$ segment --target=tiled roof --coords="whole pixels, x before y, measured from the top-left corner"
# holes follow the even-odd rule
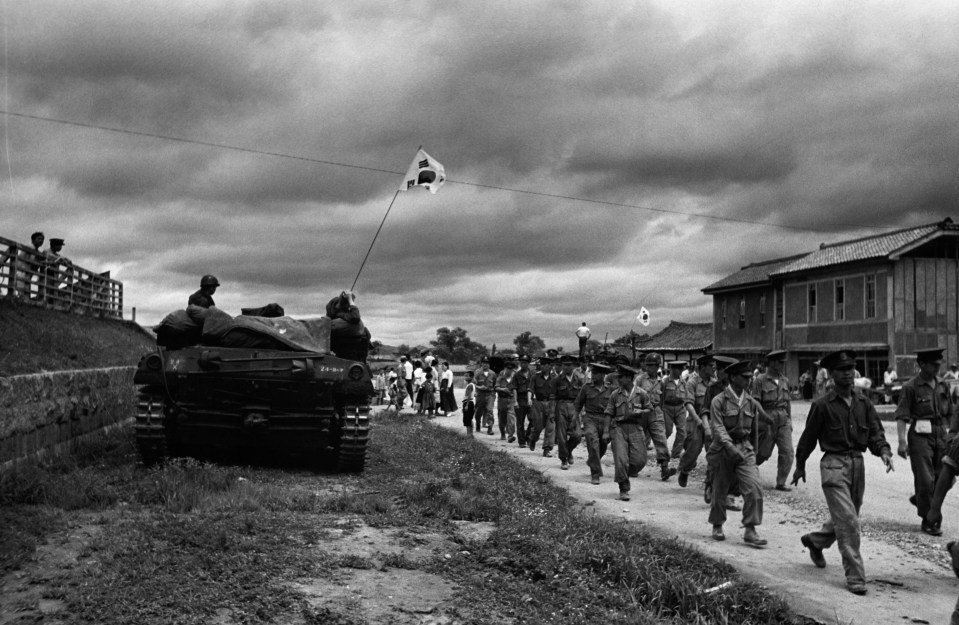
[[[701,323],[695,324],[672,321],[665,329],[642,342],[637,342],[636,349],[644,351],[656,350],[671,351],[686,351],[703,350],[712,344],[713,323]]]
[[[745,266],[738,271],[702,289],[704,293],[750,284],[760,283],[769,281],[772,274],[807,255],[803,255],[793,256],[756,263]]]
[[[902,248],[923,239],[941,229],[954,229],[950,221],[946,221],[864,238],[822,246],[817,250],[807,254],[770,272],[770,275],[779,275],[836,265],[849,262],[887,257]]]

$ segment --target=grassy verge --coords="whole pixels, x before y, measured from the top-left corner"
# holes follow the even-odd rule
[[[502,454],[417,418],[377,420],[366,473],[359,476],[323,476],[274,468],[212,465],[185,458],[150,471],[136,466],[130,430],[119,430],[69,458],[23,470],[0,480],[0,564],[6,571],[29,562],[35,545],[84,514],[103,528],[76,566],[46,577],[47,595],[66,604],[61,622],[136,623],[205,623],[227,605],[235,622],[361,623],[355,614],[313,609],[289,582],[306,578],[328,578],[338,566],[364,567],[368,564],[326,554],[323,549],[330,514],[359,516],[370,526],[424,528],[455,536],[453,520],[495,522],[498,528],[482,545],[464,545],[458,557],[414,561],[394,556],[386,566],[418,569],[443,576],[459,586],[448,616],[461,623],[805,623],[790,613],[781,600],[752,584],[739,581],[733,569],[675,541],[655,538],[638,526],[595,516],[539,474]],[[738,582],[719,592],[702,592],[732,579]]]

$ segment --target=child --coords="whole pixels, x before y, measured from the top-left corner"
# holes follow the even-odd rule
[[[433,418],[436,407],[436,402],[434,393],[436,389],[433,380],[433,376],[431,372],[425,373],[425,380],[420,388],[422,392],[419,413],[421,414],[425,412],[429,418]]]
[[[475,388],[473,381],[473,372],[468,370],[465,374],[465,389],[462,407],[463,417],[463,423],[467,430],[468,436],[473,437],[473,419],[475,412],[475,404],[474,400]]]
[[[398,413],[400,409],[400,405],[397,400],[403,401],[398,396],[398,387],[396,382],[396,378],[391,378],[387,391],[389,399],[385,410],[388,411],[393,407]]]

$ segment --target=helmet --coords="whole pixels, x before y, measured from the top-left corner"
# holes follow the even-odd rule
[[[644,364],[647,365],[661,365],[663,361],[662,360],[662,356],[657,353],[650,353],[645,357]]]
[[[201,278],[200,285],[202,287],[206,287],[210,286],[215,287],[221,286],[220,285],[216,277],[212,275],[206,275]]]

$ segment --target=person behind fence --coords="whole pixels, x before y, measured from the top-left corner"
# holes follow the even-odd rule
[[[72,275],[72,264],[70,260],[61,253],[63,247],[65,242],[63,238],[51,238],[49,242],[49,247],[46,252],[45,259],[46,267],[45,271],[46,283],[46,297],[54,296],[59,297],[59,289],[63,286],[69,286]]]
[[[42,291],[41,286],[45,254],[42,250],[45,239],[44,233],[38,231],[31,235],[32,248],[21,249],[18,255],[16,274],[15,293],[17,297],[25,298],[30,297],[37,298]],[[34,293],[31,295],[31,287],[32,283],[37,283]]]
[[[872,403],[854,387],[855,352],[849,350],[840,350],[827,355],[821,361],[823,368],[828,369],[834,382],[833,389],[812,404],[805,427],[797,446],[792,485],[806,480],[805,462],[818,444],[823,453],[820,465],[822,486],[830,516],[820,530],[803,535],[801,539],[816,567],[821,568],[827,566],[822,551],[838,541],[848,590],[859,596],[867,593],[864,566],[860,551],[860,513],[865,487],[863,452],[867,450],[882,459],[887,473],[893,470],[892,454],[884,434],[884,428]]]
[[[199,306],[203,308],[209,308],[217,306],[212,297],[220,285],[216,277],[212,275],[205,275],[201,278],[200,285],[200,289],[193,293],[188,300],[188,306]]]

